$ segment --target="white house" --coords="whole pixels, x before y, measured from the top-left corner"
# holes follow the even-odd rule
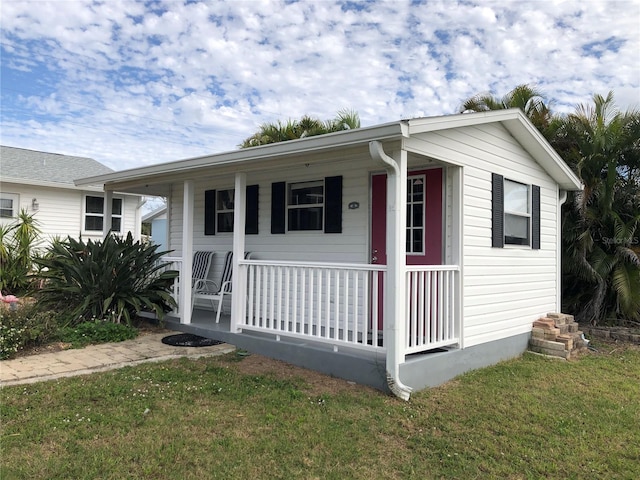
[[[106,190],[167,197],[169,242],[182,278],[191,278],[193,251],[210,250],[217,252],[211,278],[217,280],[225,252],[233,251],[233,289],[230,313],[217,325],[213,314],[197,307],[192,310],[191,282],[180,282],[179,309],[168,321],[173,328],[223,340],[242,348],[392,391],[404,399],[413,390],[441,383],[461,373],[519,355],[526,349],[533,320],[560,309],[560,210],[568,191],[582,188],[578,179],[520,110],[509,110],[414,119],[85,178],[78,185],[101,183]]]
[[[108,174],[114,171],[91,158],[77,157],[4,146],[0,146],[0,223],[11,223],[21,210],[25,210],[36,218],[44,240],[70,237],[96,240],[103,238],[104,219],[106,214],[104,196],[101,184],[78,187],[74,184],[74,179],[85,176]],[[124,235],[131,232],[135,239],[140,239],[142,197],[136,194],[122,193],[114,193],[112,197],[111,221],[106,223],[111,225],[114,231]]]

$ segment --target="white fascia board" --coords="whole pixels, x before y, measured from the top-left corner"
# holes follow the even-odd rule
[[[81,188],[73,184],[69,183],[51,182],[27,179],[7,177],[2,178],[1,184],[17,184],[40,187],[74,190],[81,190],[102,191],[102,185],[98,184],[87,184]]]
[[[491,123],[502,123],[511,134],[549,174],[558,184],[561,189],[574,191],[583,189],[579,179],[538,130],[533,125],[520,109],[513,108],[511,109],[497,110],[415,119],[409,121],[409,131],[410,135],[447,129],[460,128]]]
[[[367,143],[372,140],[384,140],[400,138],[408,134],[405,122],[400,121],[376,126],[356,129],[271,144],[212,155],[164,163],[147,167],[143,167],[75,180],[75,184],[79,186],[90,184],[128,181],[153,176],[186,171],[207,167],[211,167],[249,162],[256,162],[267,161],[272,158],[280,158],[284,156],[295,155]]]

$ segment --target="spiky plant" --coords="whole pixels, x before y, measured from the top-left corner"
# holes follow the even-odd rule
[[[144,309],[152,311],[160,318],[175,304],[169,290],[179,272],[168,269],[161,257],[168,252],[157,252],[158,246],[134,242],[130,232],[125,239],[110,235],[102,241],[84,241],[69,237],[64,241],[54,241],[47,255],[38,261],[45,286],[38,293],[39,303],[43,306],[57,309],[69,325],[92,319],[109,319],[119,324],[123,319],[129,324],[134,315]]]

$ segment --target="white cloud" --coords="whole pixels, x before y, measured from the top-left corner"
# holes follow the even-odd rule
[[[232,149],[264,122],[310,114],[326,119],[344,107],[358,111],[365,125],[424,115],[455,113],[464,99],[477,93],[489,91],[501,96],[520,83],[534,83],[544,90],[558,111],[570,111],[576,103],[588,102],[592,94],[614,91],[622,108],[640,104],[640,4],[636,1],[563,1],[513,2],[369,2],[365,3],[258,1],[183,2],[170,0],[161,3],[71,1],[34,3],[6,0],[2,4],[3,93],[2,144],[94,157],[117,169]]]

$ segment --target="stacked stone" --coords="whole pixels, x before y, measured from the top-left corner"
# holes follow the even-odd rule
[[[547,355],[568,359],[580,352],[586,350],[587,345],[583,339],[583,332],[579,330],[579,326],[572,315],[557,313],[549,313],[546,317],[540,318],[533,323],[532,336],[529,345],[531,351]]]

